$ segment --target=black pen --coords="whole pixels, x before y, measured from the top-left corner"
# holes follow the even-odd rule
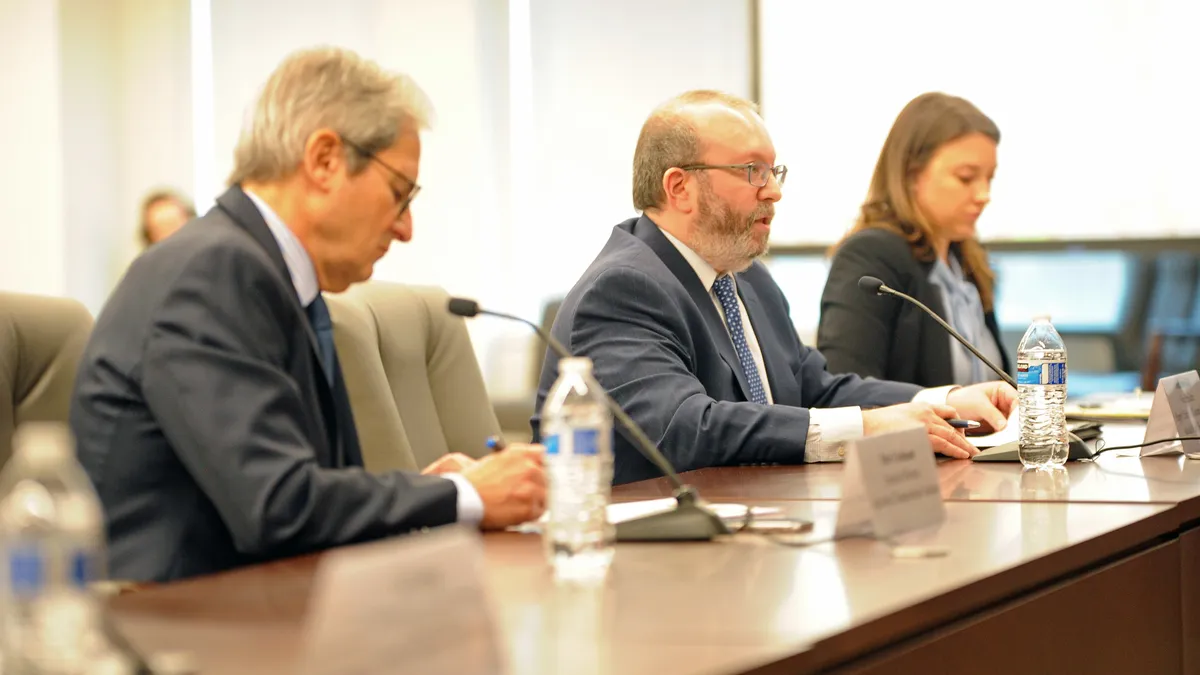
[[[498,452],[502,451],[506,448],[506,444],[502,437],[496,435],[488,437],[486,443],[487,447],[494,452]]]
[[[966,420],[954,418],[951,418],[946,420],[949,425],[958,429],[975,429],[981,426],[979,422],[970,420]]]

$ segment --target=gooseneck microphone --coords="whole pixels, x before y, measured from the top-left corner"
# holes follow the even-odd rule
[[[891,295],[913,304],[938,323],[941,327],[1007,383],[1017,389],[1017,384],[1014,379],[986,357],[950,325],[923,303],[912,297],[889,287],[879,278],[867,275],[858,280],[858,287],[865,292],[878,295]],[[1018,448],[1019,443],[1015,441],[991,448],[976,455],[971,459],[977,461],[1019,461]],[[1078,436],[1068,430],[1070,438],[1068,460],[1074,460],[1092,458],[1097,454]]]
[[[641,454],[664,474],[672,486],[676,504],[674,509],[618,523],[616,527],[616,539],[622,541],[709,540],[719,534],[730,534],[729,530],[721,519],[707,507],[693,487],[684,484],[667,459],[645,433],[607,392],[600,388],[601,398],[618,423],[618,430]],[[449,312],[458,316],[470,318],[481,314],[518,322],[530,327],[560,359],[574,357],[559,341],[537,324],[518,316],[484,309],[475,301],[463,298],[451,298],[448,303]]]
[[[1004,381],[1016,388],[1017,384],[1013,378],[986,357],[973,345],[945,321],[928,307],[919,301],[912,297],[889,287],[881,280],[873,276],[862,276],[858,281],[858,287],[865,292],[880,295],[891,295],[902,299],[918,307],[934,320],[947,332],[1000,377]]]

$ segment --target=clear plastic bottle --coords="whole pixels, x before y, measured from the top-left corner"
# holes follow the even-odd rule
[[[1067,391],[1067,356],[1063,340],[1050,322],[1049,317],[1037,317],[1026,332],[1018,348],[1017,378],[1020,414],[1019,456],[1024,466],[1036,468],[1062,466],[1067,460],[1069,448],[1064,408]]]
[[[63,424],[25,423],[14,436],[14,454],[0,476],[0,617],[0,642],[3,646],[3,674],[76,675],[93,671],[111,651],[103,630],[102,606],[88,585],[103,576],[104,528],[101,507],[92,484],[76,460],[73,439]]]
[[[594,580],[605,576],[614,555],[614,528],[607,518],[607,507],[610,502],[613,471],[612,436],[613,418],[604,402],[602,389],[592,375],[592,362],[586,358],[569,358],[558,361],[559,377],[549,391],[542,409],[543,442],[546,448],[545,462],[548,478],[547,520],[543,529],[545,548],[557,579],[567,581]]]

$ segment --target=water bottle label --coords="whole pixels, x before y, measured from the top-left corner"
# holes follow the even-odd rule
[[[1062,361],[1030,361],[1028,362],[1018,362],[1017,373],[1017,385],[1066,385],[1066,363]]]
[[[547,455],[557,455],[564,454],[594,456],[599,453],[599,432],[594,429],[578,429],[573,431],[567,439],[568,443],[564,445],[562,436],[558,434],[545,437],[543,441]]]
[[[45,561],[39,546],[34,545],[15,546],[10,549],[8,559],[11,589],[13,594],[18,597],[29,597],[37,594],[42,590],[45,580]]]
[[[75,552],[71,559],[70,572],[70,579],[71,583],[78,587],[83,588],[87,586],[94,578],[92,562],[92,557],[85,551],[81,550]]]
[[[574,432],[573,437],[573,454],[580,455],[594,456],[598,454],[599,448],[599,434],[597,430],[593,429],[579,429]]]

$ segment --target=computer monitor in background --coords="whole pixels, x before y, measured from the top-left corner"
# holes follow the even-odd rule
[[[996,304],[997,320],[1002,330],[1023,332],[1037,315],[1048,315],[1060,333],[1114,333],[1120,330],[1125,318],[1137,260],[1133,255],[1120,251],[1081,251],[1064,251],[992,252],[990,258],[997,279]]]
[[[1136,373],[1119,372],[1116,343],[1131,310],[1131,294],[1136,286],[1137,256],[1123,251],[1101,250],[1059,250],[1041,251],[994,251],[990,257],[997,276],[996,313],[1001,330],[1002,347],[1014,363],[1017,343],[1034,316],[1048,314],[1067,343],[1070,362],[1072,396],[1085,395],[1094,391],[1119,391],[1136,386]],[[783,291],[791,309],[791,318],[802,341],[815,347],[821,299],[830,263],[823,253],[800,253],[774,253],[763,261]]]

